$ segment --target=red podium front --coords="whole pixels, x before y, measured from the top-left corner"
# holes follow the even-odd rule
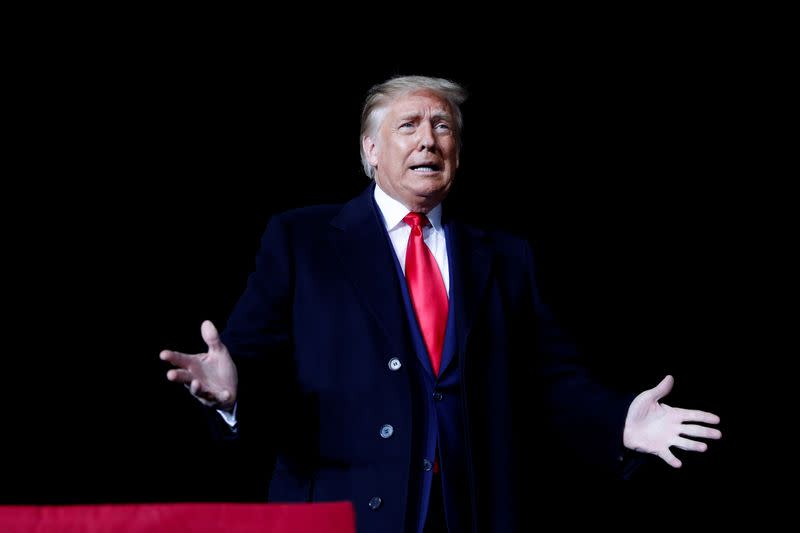
[[[333,502],[331,503],[294,504],[208,503],[167,503],[35,506],[30,505],[14,506],[0,506],[0,533],[177,533],[181,532],[258,533],[355,533],[355,516],[350,502]]]

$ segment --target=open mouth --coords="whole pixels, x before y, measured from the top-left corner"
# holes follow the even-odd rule
[[[441,170],[441,166],[436,164],[422,164],[420,165],[412,165],[410,168],[415,171],[420,172],[437,172]]]

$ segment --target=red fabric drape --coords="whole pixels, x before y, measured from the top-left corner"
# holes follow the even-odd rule
[[[355,520],[352,505],[348,502],[301,504],[199,503],[170,503],[37,506],[30,505],[12,506],[0,506],[0,532],[7,533],[173,533],[186,532],[263,533],[355,533]]]

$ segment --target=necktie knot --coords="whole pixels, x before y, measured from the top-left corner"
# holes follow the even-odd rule
[[[411,212],[403,218],[404,222],[413,228],[421,228],[429,225],[429,222],[426,216],[421,213]]]

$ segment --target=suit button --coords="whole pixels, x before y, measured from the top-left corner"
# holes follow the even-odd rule
[[[424,459],[423,462],[423,469],[426,473],[427,472],[431,471],[433,467],[432,463],[428,459]]]
[[[372,510],[376,510],[380,507],[382,503],[382,499],[379,497],[375,496],[370,499],[368,504],[370,509]]]
[[[393,371],[396,371],[400,369],[402,365],[401,361],[396,357],[394,357],[389,360],[388,365],[389,369]]]
[[[439,401],[440,401],[443,399],[443,395],[442,393],[437,391],[433,395],[434,400]]]
[[[384,424],[380,429],[380,436],[385,439],[389,438],[393,435],[394,429],[391,425],[387,424]]]

